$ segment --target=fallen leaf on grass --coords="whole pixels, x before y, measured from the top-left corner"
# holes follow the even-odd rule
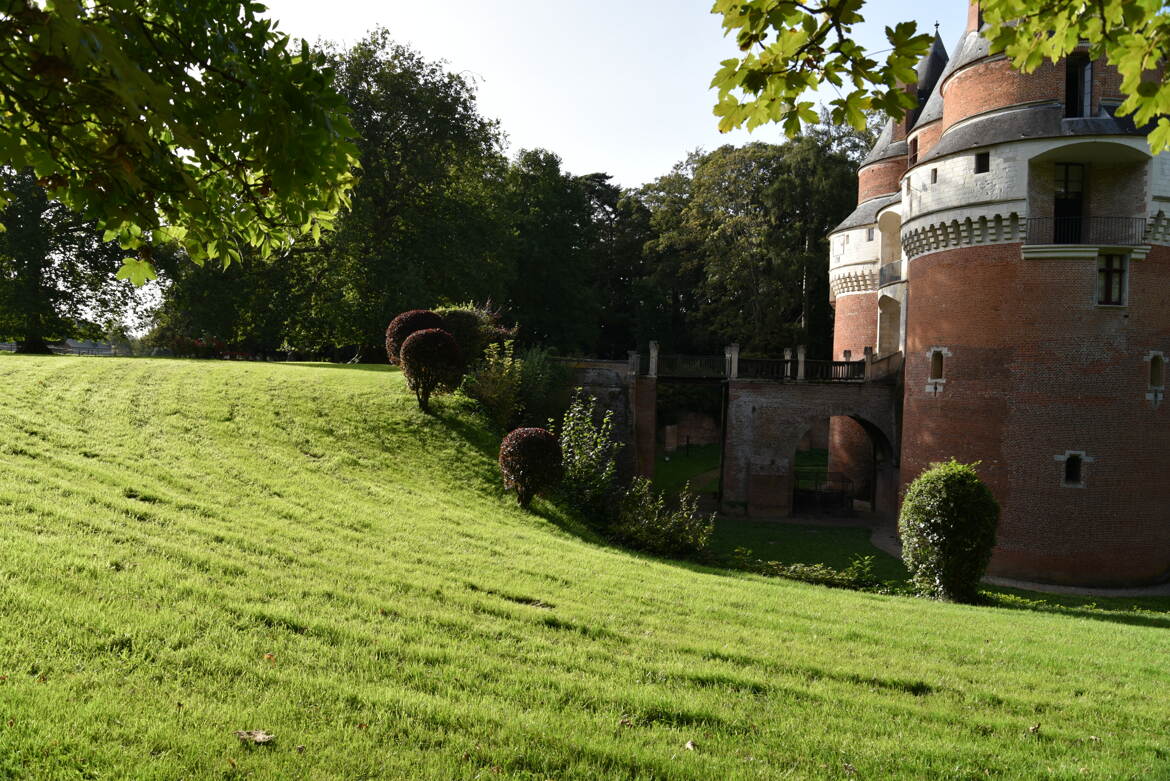
[[[693,751],[696,750],[696,744],[692,741],[688,741],[685,745],[685,749]]]
[[[276,735],[270,734],[263,730],[250,730],[246,731],[235,731],[235,734],[242,742],[260,745],[271,743],[274,739]]]

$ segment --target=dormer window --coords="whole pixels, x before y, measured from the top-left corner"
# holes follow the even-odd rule
[[[1092,74],[1092,62],[1086,54],[1080,53],[1069,54],[1066,60],[1066,79],[1065,114],[1066,118],[1087,117],[1091,115]]]

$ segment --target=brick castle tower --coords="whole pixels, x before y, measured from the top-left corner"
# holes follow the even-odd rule
[[[990,55],[977,3],[971,4],[966,30],[950,58],[937,38],[918,69],[918,107],[899,123],[890,122],[859,170],[858,208],[830,235],[830,281],[836,314],[834,359],[859,358],[865,350],[904,361],[901,441],[883,454],[862,425],[847,418],[831,419],[830,469],[847,474],[881,507],[895,508],[898,492],[932,462],[952,457],[978,465],[1004,511],[990,573],[1029,580],[1096,585],[1152,583],[1170,576],[1170,473],[1163,460],[1170,452],[1170,406],[1163,401],[1170,342],[1170,154],[1151,156],[1145,129],[1114,113],[1122,98],[1117,70],[1080,52],[1022,75],[1002,55]]]

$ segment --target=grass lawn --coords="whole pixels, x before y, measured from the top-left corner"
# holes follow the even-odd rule
[[[435,417],[421,415],[396,372],[300,365],[0,355],[0,778],[306,778],[781,778],[1098,779],[1170,777],[1169,626],[1166,612],[969,607],[837,590],[648,558],[603,545],[547,502],[522,513],[497,485],[494,441],[462,401],[439,398]],[[233,732],[259,729],[276,735],[271,744],[248,747]]]
[[[756,558],[788,564],[824,564],[837,569],[845,569],[855,557],[874,556],[874,574],[881,580],[903,581],[907,579],[907,572],[901,561],[875,548],[870,542],[871,534],[869,528],[789,523],[718,517],[712,541],[712,549],[717,552],[729,554],[740,547],[752,550]]]
[[[718,476],[717,471],[720,465],[720,444],[701,445],[683,446],[668,456],[660,450],[657,455],[653,482],[655,487],[662,491],[676,495],[689,480],[693,491],[701,493],[718,490]],[[714,470],[715,474],[704,477],[699,477]]]

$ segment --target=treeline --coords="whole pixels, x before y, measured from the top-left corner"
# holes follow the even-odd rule
[[[802,342],[815,354],[828,352],[832,322],[828,305],[826,233],[854,206],[856,161],[866,139],[822,124],[787,145],[752,144],[693,153],[666,175],[638,189],[619,188],[606,173],[570,174],[555,153],[535,148],[506,158],[501,128],[478,112],[473,84],[390,39],[382,29],[348,50],[329,49],[339,88],[350,104],[363,166],[350,208],[318,244],[301,246],[268,263],[253,259],[228,267],[196,265],[181,257],[156,252],[161,300],[151,318],[147,343],[184,355],[202,351],[268,354],[289,350],[334,359],[384,360],[383,337],[389,319],[405,309],[485,301],[520,325],[519,344],[540,344],[566,354],[619,357],[655,338],[668,351],[711,353],[736,340],[746,353],[771,354]],[[134,298],[116,285],[109,310],[62,305],[61,284],[47,277],[14,288],[13,253],[0,250],[0,302],[40,297],[37,339],[62,338],[97,322],[118,323]],[[0,338],[30,339],[30,325],[11,307],[0,315]],[[110,260],[104,256],[93,267],[109,270]],[[98,284],[77,282],[79,293]]]

